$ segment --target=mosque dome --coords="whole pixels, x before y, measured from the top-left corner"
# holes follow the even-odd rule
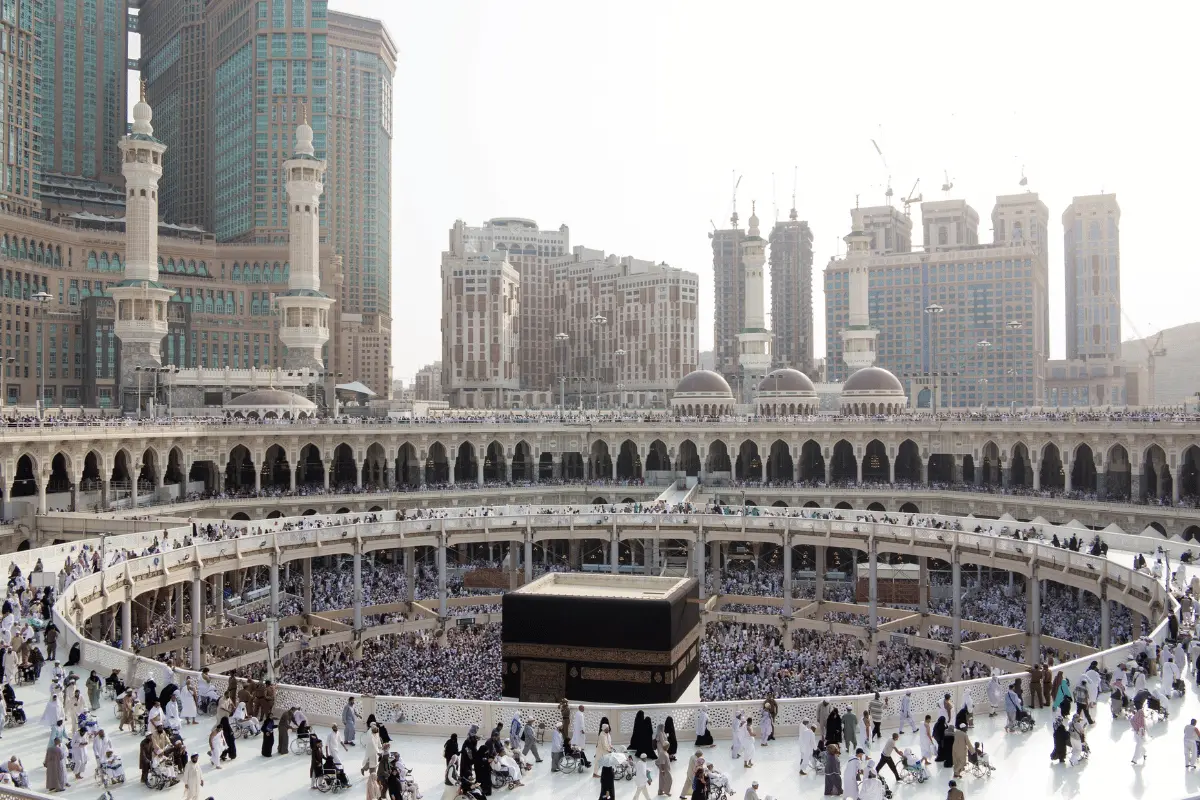
[[[225,409],[235,415],[260,418],[305,417],[315,415],[318,407],[311,400],[291,392],[279,389],[268,388],[250,391],[237,396],[224,405]]]
[[[760,393],[783,394],[815,394],[815,384],[801,371],[789,368],[781,368],[768,373],[760,383],[758,389]]]
[[[896,376],[884,368],[871,366],[860,369],[851,375],[846,381],[843,387],[843,393],[853,392],[892,393],[904,393],[903,385]]]
[[[719,374],[710,370],[696,370],[685,376],[676,386],[676,394],[685,393],[689,394],[698,393],[732,396],[732,391],[727,381]]]

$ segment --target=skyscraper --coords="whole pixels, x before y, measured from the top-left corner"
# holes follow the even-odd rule
[[[118,188],[123,183],[118,143],[127,126],[127,32],[128,0],[59,0],[45,3],[44,25],[38,38],[40,134],[39,162],[44,205],[69,204],[70,187],[65,179],[82,178]],[[114,198],[119,207],[123,198],[117,191]]]
[[[34,45],[44,24],[43,14],[47,11],[44,0],[7,0],[0,7],[0,19],[7,37],[3,61],[5,71],[0,77],[0,90],[3,94],[5,112],[0,119],[0,152],[5,156],[0,161],[0,209],[19,214],[33,214],[38,210],[36,179],[37,171],[39,110],[34,79],[40,65],[47,63],[37,57],[39,49]]]
[[[1114,194],[1076,196],[1063,212],[1066,315],[1066,354],[1068,360],[1119,359],[1121,355],[1121,313],[1119,235],[1120,209]]]
[[[738,227],[738,216],[735,210],[731,217],[730,229],[716,230],[708,235],[712,242],[714,283],[714,370],[723,376],[733,385],[736,381],[739,371],[739,349],[737,336],[744,326],[745,269],[742,244],[746,237],[745,231]]]
[[[382,394],[391,384],[391,208],[392,80],[397,50],[382,22],[330,11],[328,15],[328,171],[325,179],[330,242],[343,259],[343,280],[340,294],[342,363],[359,380]]]
[[[776,221],[769,237],[770,250],[771,324],[774,336],[772,347],[773,365],[777,367],[790,367],[811,375],[813,355],[813,315],[812,296],[813,234],[807,222],[798,220],[796,209],[792,207],[788,221]]]
[[[169,144],[171,155],[167,160],[160,185],[161,209],[164,220],[178,224],[194,225],[213,230],[209,176],[211,131],[208,114],[210,106],[207,40],[204,10],[205,0],[143,0],[138,19],[138,29],[141,39],[142,76],[147,82],[147,100],[155,110],[156,129],[161,140]]]

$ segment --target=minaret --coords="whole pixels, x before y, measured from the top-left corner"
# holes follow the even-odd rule
[[[285,369],[323,369],[322,347],[330,339],[328,313],[335,300],[320,290],[319,255],[319,205],[326,163],[314,156],[313,131],[306,120],[296,129],[296,153],[285,163],[288,206],[290,274],[288,290],[275,298],[281,317],[279,339],[288,348],[284,363]]]
[[[120,382],[123,406],[137,403],[138,368],[161,368],[161,345],[168,331],[167,304],[174,292],[158,283],[158,186],[163,170],[163,156],[167,146],[153,136],[152,111],[145,98],[145,84],[143,80],[140,101],[134,106],[132,132],[123,138],[118,145],[122,153],[127,205],[125,220],[126,256],[122,281],[109,290],[116,307],[114,331],[120,342]],[[147,381],[145,396],[149,396],[150,385]]]
[[[849,271],[849,314],[848,327],[842,331],[843,347],[843,361],[852,371],[873,365],[876,358],[876,339],[879,332],[870,326],[869,305],[869,273],[867,262],[871,255],[870,236],[859,228],[846,235],[847,251],[846,263]]]
[[[752,204],[752,214],[749,220],[748,236],[741,242],[741,251],[745,272],[744,315],[744,326],[738,335],[742,390],[740,402],[747,403],[753,402],[759,384],[771,367],[770,346],[772,335],[765,327],[764,292],[765,241],[760,235],[759,220]]]

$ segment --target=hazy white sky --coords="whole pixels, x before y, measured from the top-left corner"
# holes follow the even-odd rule
[[[1185,247],[1192,223],[1178,216],[1200,186],[1194,48],[1200,6],[1193,3],[1039,2],[973,3],[831,3],[688,0],[436,0],[330,0],[335,9],[384,19],[400,51],[395,81],[393,284],[396,376],[408,382],[418,367],[440,357],[439,258],[455,218],[475,225],[493,216],[530,216],[544,227],[571,226],[571,243],[668,263],[701,274],[702,319],[712,320],[711,221],[728,226],[732,171],[745,175],[737,198],[743,225],[755,198],[765,228],[773,221],[772,173],[781,218],[791,206],[793,166],[798,168],[797,208],[814,229],[816,356],[825,353],[821,271],[846,234],[856,193],[864,205],[880,204],[889,171],[897,200],[919,179],[926,199],[940,199],[944,169],[981,217],[980,239],[990,240],[990,213],[996,194],[1017,193],[1021,167],[1051,212],[1050,278],[1053,355],[1063,355],[1062,213],[1073,195],[1115,191],[1122,209],[1123,302],[1128,315],[1143,333],[1197,319],[1196,251]],[[702,325],[702,350],[712,347],[711,321]],[[886,150],[887,171],[870,145],[874,137]]]

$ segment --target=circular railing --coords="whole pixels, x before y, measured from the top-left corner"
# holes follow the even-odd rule
[[[792,544],[816,543],[865,549],[873,538],[879,551],[957,550],[961,561],[998,564],[1018,572],[1035,565],[1040,577],[1086,587],[1107,581],[1110,599],[1137,605],[1156,622],[1151,636],[1161,643],[1168,627],[1160,612],[1170,596],[1149,576],[1097,557],[1067,551],[1033,541],[880,522],[778,516],[736,517],[715,515],[619,514],[590,511],[573,514],[515,514],[498,507],[494,516],[396,520],[394,512],[378,512],[383,522],[338,524],[336,519],[301,518],[307,522],[328,521],[328,527],[283,531],[287,518],[240,524],[246,532],[237,538],[196,544],[125,561],[75,581],[60,596],[53,611],[67,646],[79,641],[85,663],[101,669],[121,668],[128,681],[138,682],[153,674],[160,680],[166,665],[83,637],[78,628],[82,620],[138,593],[205,574],[295,558],[408,546],[449,545],[465,540],[492,541],[530,536],[541,539],[569,536],[592,538],[683,538],[704,536],[706,541],[771,540],[789,534]],[[444,734],[476,723],[485,727],[510,720],[517,711],[551,725],[559,718],[557,705],[382,696],[363,698],[363,714],[372,713],[402,733]],[[338,720],[349,693],[302,686],[280,685],[276,703],[299,706],[319,725]],[[946,692],[957,705],[969,694],[977,704],[986,704],[987,678],[910,689],[913,714],[935,713]],[[50,568],[83,548],[99,547],[98,538],[2,556],[0,563],[28,571],[39,558]],[[141,550],[160,538],[179,542],[193,530],[186,526],[106,537],[105,547]],[[786,734],[816,716],[817,698],[781,699],[777,727]],[[761,701],[707,702],[710,727],[716,735],[728,735],[736,712],[759,710]],[[588,703],[587,728],[596,730],[601,716],[607,716],[617,732],[630,733],[637,708]],[[1057,666],[1073,680],[1095,659],[1109,668],[1127,658],[1134,644],[1126,644]],[[675,704],[645,707],[649,714],[673,716],[676,726],[692,726],[699,704]],[[840,696],[839,702],[863,707],[869,695]],[[1000,526],[1010,523],[962,517],[962,524]],[[898,714],[898,697],[905,689],[881,694],[896,697],[887,714]],[[228,683],[222,675],[213,677],[220,690]],[[195,675],[195,671],[175,670],[180,675]],[[1043,526],[1061,533],[1063,526]],[[1140,550],[1154,546],[1148,539]]]

